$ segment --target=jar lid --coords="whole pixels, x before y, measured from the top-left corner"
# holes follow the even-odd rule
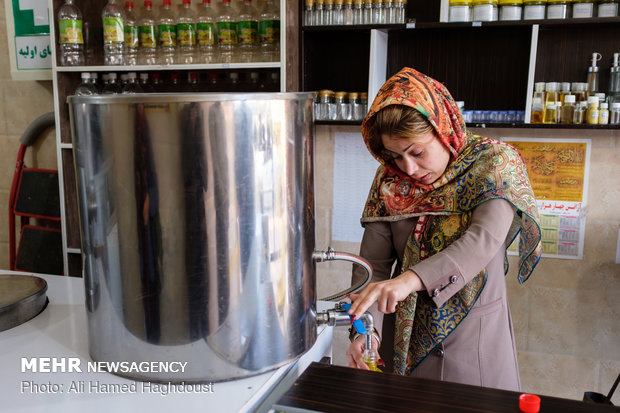
[[[357,99],[358,97],[358,93],[356,92],[349,92],[348,95],[349,99]],[[620,101],[619,104],[620,106]]]
[[[499,4],[502,5],[521,5],[523,4],[523,0],[499,0]]]
[[[319,97],[329,97],[331,93],[333,93],[332,91],[325,89],[318,91]]]
[[[473,6],[484,5],[486,4],[493,5],[497,6],[498,2],[498,0],[473,0]]]
[[[534,5],[543,5],[547,3],[547,0],[524,0],[524,2],[527,6],[527,4],[533,5],[531,4],[534,3]]]
[[[363,99],[367,99],[368,97],[368,93],[366,92],[361,92],[360,94],[360,98]]]
[[[572,0],[547,0],[547,3],[568,3],[572,2]]]
[[[449,4],[452,5],[470,5],[472,1],[473,0],[449,0]]]
[[[335,92],[335,98],[339,98],[343,99],[346,95],[346,92],[342,91],[338,91],[340,92]]]

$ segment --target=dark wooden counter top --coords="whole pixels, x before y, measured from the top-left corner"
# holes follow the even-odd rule
[[[460,412],[479,413],[500,412],[505,413],[520,412],[518,398],[521,393],[460,384],[406,377],[393,374],[371,372],[319,363],[312,363],[274,407],[275,411],[294,412],[404,412]],[[546,396],[541,396],[541,413],[554,412],[560,413],[619,412],[620,408]]]

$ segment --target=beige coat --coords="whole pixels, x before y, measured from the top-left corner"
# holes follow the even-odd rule
[[[514,209],[506,200],[494,199],[474,209],[471,225],[462,237],[444,250],[412,267],[422,280],[427,292],[439,307],[486,266],[488,273],[487,282],[478,300],[468,316],[442,344],[440,348],[426,358],[413,372],[412,376],[518,391],[520,385],[513,329],[507,300],[504,276],[504,263],[505,239],[514,215]],[[400,267],[406,242],[416,221],[415,218],[391,223],[377,222],[366,224],[360,255],[370,261],[374,271],[373,282],[389,278],[395,260],[394,276],[402,272]],[[390,372],[393,356],[393,334],[394,316],[379,314],[375,306],[372,310],[378,331],[382,332],[381,356]],[[355,271],[354,279],[361,275]]]

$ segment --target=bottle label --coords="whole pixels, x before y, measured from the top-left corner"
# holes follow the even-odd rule
[[[103,17],[103,29],[104,43],[124,43],[124,38],[123,19],[119,17]]]
[[[213,46],[215,43],[214,28],[214,24],[209,22],[198,22],[197,25],[197,44],[200,46]]]
[[[59,44],[83,44],[82,24],[82,20],[59,20]]]
[[[239,44],[244,45],[252,45],[258,43],[258,22],[254,21],[239,21],[237,27],[238,25],[238,38]]]
[[[217,22],[216,25],[217,25],[218,43],[226,45],[234,45],[238,44],[237,31],[237,27],[236,29],[237,24],[233,22]]]
[[[280,20],[264,20],[259,23],[259,34],[261,43],[265,44],[274,44],[279,41],[280,33]]]
[[[616,3],[606,3],[602,4],[598,4],[598,17],[616,17],[618,13],[618,4]]]
[[[591,3],[578,3],[573,5],[573,13],[572,17],[575,18],[589,18],[593,17],[594,4],[593,2]]]
[[[194,46],[196,43],[196,28],[194,24],[190,23],[177,23],[177,42],[179,46]]]
[[[125,26],[124,30],[125,40],[125,46],[128,48],[137,48],[139,45],[139,38],[138,27],[136,26]]]
[[[139,26],[140,47],[145,48],[156,48],[156,30],[155,26]]]
[[[176,26],[172,24],[163,24],[158,26],[159,32],[159,45],[163,47],[175,47],[177,43],[176,38]]]

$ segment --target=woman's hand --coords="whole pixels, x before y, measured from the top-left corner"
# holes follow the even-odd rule
[[[369,370],[369,368],[363,360],[363,356],[365,348],[365,335],[361,335],[350,344],[346,352],[349,361],[348,366],[355,368]],[[378,347],[379,347],[377,338],[374,335],[372,338],[372,348],[376,351],[378,357]]]
[[[408,270],[397,277],[392,279],[370,284],[359,294],[350,294],[349,297],[354,302],[347,313],[358,319],[374,302],[378,302],[378,310],[383,313],[395,313],[398,302],[405,300],[412,292],[424,289],[424,285],[418,275],[410,270]]]

